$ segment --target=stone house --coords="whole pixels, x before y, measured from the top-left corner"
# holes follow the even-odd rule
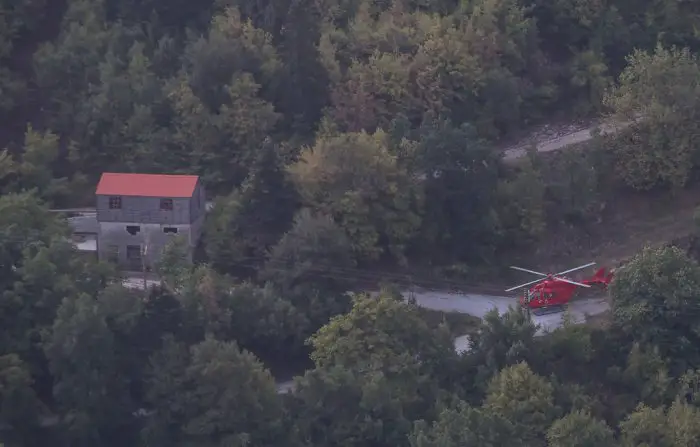
[[[190,260],[201,235],[206,209],[206,201],[205,192],[198,176],[189,175],[134,174],[124,173],[104,173],[96,189],[96,216],[98,228],[97,241],[98,259],[114,262],[124,270],[133,272],[150,271],[170,239],[176,235],[184,236],[190,246]]]

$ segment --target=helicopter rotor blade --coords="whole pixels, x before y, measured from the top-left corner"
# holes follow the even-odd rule
[[[537,272],[532,270],[526,269],[519,267],[514,266],[510,266],[510,268],[521,271],[526,272],[544,277],[548,277],[550,275],[539,272]]]
[[[560,281],[568,283],[582,287],[588,288],[592,287],[590,285],[577,282],[564,278],[554,276],[554,279]]]
[[[506,292],[510,292],[514,290],[529,286],[530,285],[543,281],[543,279],[538,279],[510,288],[505,290]]]
[[[596,264],[595,262],[593,262],[577,267],[561,272],[558,273],[553,276],[557,276],[562,275],[573,272],[580,269],[586,268],[592,266]]]

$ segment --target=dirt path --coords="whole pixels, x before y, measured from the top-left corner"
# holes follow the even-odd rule
[[[580,144],[593,138],[593,133],[597,128],[602,135],[613,133],[626,126],[626,124],[621,125],[617,125],[611,122],[598,122],[595,121],[581,124],[556,125],[558,126],[545,125],[535,130],[528,136],[524,138],[517,143],[503,148],[504,160],[508,161],[517,159],[525,155],[527,151],[530,147],[535,146],[538,152],[549,152],[563,149]]]

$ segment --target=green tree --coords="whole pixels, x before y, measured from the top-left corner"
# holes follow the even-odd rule
[[[512,174],[501,179],[498,190],[499,205],[498,210],[498,220],[502,236],[501,244],[505,247],[519,247],[538,240],[546,229],[546,186],[544,176],[540,164],[540,156],[530,148],[526,156],[518,161],[518,165]]]
[[[156,271],[168,288],[174,291],[180,291],[189,278],[189,274],[192,270],[192,266],[189,249],[189,243],[185,237],[181,235],[177,235],[168,242],[163,249],[156,266]]]
[[[354,60],[346,72],[345,77],[342,81],[335,85],[331,93],[333,107],[330,111],[330,115],[343,131],[356,132],[363,131],[374,132],[378,129],[387,127],[393,118],[400,113],[414,117],[420,113],[411,108],[414,102],[414,98],[410,90],[410,73],[408,65],[409,58],[405,55],[375,51],[366,62]]]
[[[605,173],[604,168],[596,164],[597,161],[589,151],[566,150],[561,152],[542,168],[547,174],[545,195],[548,224],[562,222],[571,225],[584,224],[599,216],[598,213],[601,201],[602,178]]]
[[[291,224],[297,203],[297,198],[294,186],[288,179],[288,175],[284,168],[280,148],[268,139],[259,150],[256,160],[242,186],[228,197],[218,200],[207,218],[205,225],[204,244],[208,259],[217,270],[246,277],[253,276],[263,263],[268,251],[282,236]]]
[[[497,413],[493,413],[484,409],[471,407],[464,402],[460,402],[453,408],[449,408],[442,411],[435,422],[430,426],[423,421],[416,422],[414,430],[409,437],[411,447],[460,447],[468,445],[477,445],[487,447],[506,445],[516,447],[522,445],[515,433],[515,427],[506,419]]]
[[[22,45],[25,41],[36,39],[39,26],[47,14],[48,6],[46,0],[1,0],[0,5],[0,115],[12,121],[12,116],[7,112],[12,112],[16,106],[20,105],[27,90],[26,82],[21,77],[16,63],[18,50],[22,50]]]
[[[621,438],[621,446],[626,447],[644,445],[664,447],[687,447],[696,445],[700,435],[698,421],[700,417],[700,412],[697,408],[675,401],[667,411],[664,407],[652,408],[641,405],[625,420],[620,424]]]
[[[136,170],[157,172],[164,169],[174,169],[172,156],[164,156],[162,148],[168,146],[171,138],[167,121],[162,118],[168,109],[165,86],[156,71],[153,52],[144,43],[136,41],[126,50],[119,45],[109,51],[99,66],[99,79],[94,87],[89,89],[89,95],[75,119],[75,127],[71,135],[76,143],[72,160],[83,173],[101,172],[107,168],[124,171]],[[97,147],[110,149],[98,151]]]
[[[470,336],[470,349],[467,359],[469,364],[474,366],[476,370],[476,380],[474,385],[480,388],[485,388],[495,375],[504,368],[525,361],[534,361],[536,349],[534,338],[537,328],[523,309],[515,306],[502,315],[495,309],[487,313],[481,323],[479,330]]]
[[[51,380],[48,374],[42,346],[55,319],[57,310],[65,297],[85,292],[93,296],[113,277],[111,271],[101,264],[87,261],[78,256],[68,238],[68,228],[55,214],[50,212],[32,193],[6,194],[0,198],[0,282],[3,292],[0,302],[0,318],[2,322],[0,333],[1,355],[14,353],[27,363],[32,374],[36,379],[38,392],[44,399],[50,392]]]
[[[670,447],[674,445],[667,437],[667,419],[663,408],[652,409],[652,408],[640,405],[635,412],[620,424],[621,438],[621,444],[624,446],[651,445],[663,447]]]
[[[113,21],[122,21],[130,25],[139,25],[145,22],[149,23],[158,32],[158,36],[165,32],[177,35],[184,32],[186,28],[193,28],[198,30],[205,27],[212,13],[213,0],[206,0],[194,3],[187,1],[164,2],[160,0],[147,0],[143,1],[133,0],[106,0],[105,2],[108,18]]]
[[[215,95],[218,108],[214,109],[206,106],[203,100],[198,97],[185,78],[175,82],[169,93],[175,112],[173,141],[180,161],[179,168],[193,168],[200,173],[212,191],[228,190],[232,186],[238,186],[245,179],[256,159],[259,148],[274,128],[280,116],[273,110],[273,105],[258,96],[260,87],[250,73],[236,72],[225,83],[225,88]]]
[[[59,155],[59,139],[57,135],[49,131],[43,133],[34,130],[29,124],[24,135],[24,147],[20,159],[14,160],[7,149],[0,153],[0,158],[4,160],[0,181],[4,184],[3,192],[8,193],[17,193],[34,189],[40,197],[51,203],[55,203],[65,197],[67,193],[67,179],[56,177],[55,170]]]
[[[321,32],[321,12],[317,2],[305,0],[294,0],[289,3],[289,7],[281,31],[279,50],[283,73],[279,89],[279,110],[285,118],[285,123],[289,130],[303,137],[309,137],[315,128],[329,99],[329,76],[321,62],[318,48]]]
[[[381,255],[391,255],[402,261],[405,246],[414,235],[421,222],[416,209],[420,199],[419,191],[410,175],[398,164],[397,159],[387,148],[387,135],[380,131],[372,135],[363,132],[320,137],[313,148],[305,148],[301,155],[301,160],[292,167],[293,178],[305,204],[314,210],[332,216],[348,234],[358,259],[365,260],[375,260]]]
[[[696,81],[700,70],[697,59],[688,49],[668,49],[658,46],[652,53],[636,50],[628,59],[628,65],[620,76],[619,85],[612,90],[606,100],[608,106],[613,109],[615,118],[620,124],[631,123],[627,128],[613,137],[611,147],[616,152],[618,173],[627,184],[636,189],[647,190],[657,186],[667,186],[680,187],[685,185],[698,159],[697,144],[698,133],[696,125],[700,111],[700,104],[697,100],[699,88]]]
[[[481,136],[495,138],[518,127],[525,119],[524,110],[533,114],[552,99],[547,97],[550,90],[546,77],[536,76],[543,71],[534,69],[534,65],[543,63],[542,51],[537,47],[537,30],[534,20],[528,16],[521,4],[512,0],[463,2],[461,10],[452,21],[443,21],[429,31],[416,54],[412,67],[415,78],[416,95],[427,110],[448,117],[456,124],[470,122],[475,126]],[[529,74],[527,84],[518,79],[520,75]],[[484,38],[489,39],[490,45],[482,44]]]
[[[554,422],[547,432],[547,442],[549,447],[615,447],[617,444],[614,439],[612,430],[603,422],[595,419],[589,414],[583,411],[575,411]]]
[[[295,381],[295,391],[289,400],[287,407],[292,417],[296,430],[294,440],[299,440],[299,445],[306,447],[322,445],[332,447],[360,447],[370,445],[403,445],[411,429],[411,418],[415,413],[406,413],[407,405],[416,398],[398,389],[397,383],[378,371],[359,372],[339,366],[332,366],[327,368],[318,368],[307,372]]]
[[[570,314],[565,314],[562,319],[562,325],[538,340],[538,350],[541,354],[537,362],[530,362],[536,366],[536,371],[550,371],[563,380],[572,380],[578,383],[584,383],[591,378],[592,363],[597,360],[591,329],[583,325],[577,324]]]
[[[666,402],[669,393],[672,380],[668,373],[666,364],[659,354],[659,349],[642,349],[636,342],[630,351],[627,361],[627,365],[623,373],[621,384],[624,387],[629,387],[633,392],[634,399],[651,406],[661,405]]]
[[[411,61],[426,33],[439,23],[439,19],[422,12],[414,12],[407,8],[406,2],[380,2],[351,0],[336,3],[337,7],[332,10],[331,15],[338,13],[342,16],[349,12],[351,19],[347,27],[327,26],[320,43],[323,64],[333,80],[331,91],[332,106],[327,115],[344,131],[362,131],[373,132],[378,128],[385,128],[399,114],[405,115],[414,123],[420,122],[425,105],[418,100],[411,79]]]
[[[190,88],[209,111],[216,111],[226,104],[229,97],[234,101],[241,93],[257,95],[258,89],[268,92],[271,84],[281,68],[278,55],[273,45],[270,33],[256,27],[249,21],[242,18],[238,8],[228,7],[212,18],[210,29],[207,35],[191,39],[184,51],[184,68]],[[254,123],[253,115],[243,114],[237,117],[248,123]],[[239,128],[244,127],[241,123],[232,122],[228,124]]]
[[[95,297],[84,294],[65,298],[58,310],[51,334],[45,346],[46,353],[55,382],[54,393],[62,415],[61,425],[70,444],[84,446],[99,444],[117,445],[134,440],[129,438],[135,434],[133,411],[137,409],[131,399],[126,372],[120,368],[116,347],[115,337]]]
[[[614,324],[621,331],[635,341],[643,345],[658,346],[662,357],[670,358],[677,368],[684,372],[687,365],[697,364],[700,354],[697,348],[700,331],[694,316],[700,313],[700,267],[678,248],[672,247],[664,247],[659,249],[646,248],[618,271],[610,288]]]
[[[353,286],[355,266],[351,244],[345,232],[331,218],[321,215],[315,215],[307,209],[302,209],[295,218],[293,226],[270,251],[268,259],[259,274],[259,279],[270,284],[308,318],[313,332],[324,324],[333,316],[350,310],[350,301],[345,293]]]
[[[452,363],[456,357],[451,339],[447,331],[431,329],[420,316],[415,305],[403,303],[389,296],[381,295],[377,297],[358,295],[354,301],[352,310],[348,314],[336,316],[309,339],[313,349],[312,358],[318,367],[339,366],[360,371],[377,370],[386,373],[390,371],[400,375],[415,368],[423,374],[436,378],[449,376]]]
[[[16,354],[0,355],[0,418],[3,425],[9,427],[27,441],[31,440],[32,435],[37,429],[40,418],[45,414],[45,409],[32,387],[34,384],[27,364],[22,361]]]
[[[234,286],[222,299],[226,312],[231,315],[231,321],[228,330],[220,334],[221,339],[225,334],[227,340],[235,340],[244,349],[252,352],[266,362],[274,363],[278,365],[284,361],[296,361],[302,354],[305,337],[309,329],[309,317],[281,295],[271,286],[260,287],[247,283]]]
[[[518,436],[526,445],[541,444],[544,440],[546,432],[557,417],[559,412],[553,401],[553,387],[547,380],[533,373],[525,362],[504,369],[490,382],[484,404],[484,409],[500,416],[513,423]]]
[[[112,27],[106,22],[104,6],[102,2],[71,1],[62,19],[59,36],[52,41],[42,44],[34,54],[34,71],[37,85],[43,97],[46,98],[44,115],[51,129],[62,134],[72,135],[74,127],[80,119],[84,104],[88,102],[88,86],[99,83],[100,75],[100,65],[104,57],[124,33],[124,29],[118,26]],[[79,129],[79,133],[86,129]]]
[[[356,296],[353,308],[348,314],[335,317],[309,339],[313,349],[311,356],[317,367],[298,381],[291,410],[295,415],[301,438],[309,440],[309,445],[396,445],[403,442],[410,431],[412,421],[424,417],[430,418],[437,402],[442,399],[456,372],[456,356],[449,331],[430,329],[414,305],[406,304],[390,296],[382,295],[375,298],[367,296]],[[317,420],[328,420],[331,425],[328,429],[319,429]]]
[[[528,0],[524,4],[531,7],[531,14],[537,20],[538,32],[542,40],[541,48],[550,57],[566,68],[557,73],[558,77],[557,82],[561,89],[560,97],[567,97],[569,104],[573,96],[581,112],[596,111],[600,105],[607,81],[608,65],[612,63],[616,69],[623,61],[618,60],[633,48],[629,44],[625,25],[615,2],[605,1],[558,0],[551,2]]]
[[[148,401],[153,412],[144,430],[145,440],[150,443],[165,443],[176,446],[195,445],[229,445],[242,447],[246,445],[273,446],[283,442],[281,428],[282,414],[282,403],[271,376],[253,355],[239,349],[235,342],[222,342],[209,338],[189,349],[170,340],[152,359]]]
[[[475,263],[482,262],[492,256],[495,243],[497,225],[494,207],[498,185],[499,162],[495,153],[478,139],[473,128],[467,125],[456,127],[447,121],[427,119],[419,130],[420,138],[412,156],[417,159],[415,169],[425,177],[424,186],[425,202],[422,223],[421,240],[428,255],[440,254],[448,255],[457,260]]]
[[[265,31],[275,38],[279,37],[289,5],[289,3],[281,0],[259,0],[254,2],[250,2],[243,0],[215,0],[216,9],[236,8],[246,20],[250,21],[254,26]]]
[[[241,348],[252,352],[263,359],[271,361],[277,359],[296,360],[303,346],[303,342],[308,326],[308,317],[297,309],[290,301],[282,297],[278,291],[271,286],[259,287],[251,283],[236,283],[229,277],[217,273],[207,266],[188,266],[167,268],[166,286],[176,303],[170,303],[178,323],[171,322],[169,332],[180,340],[192,343],[200,342],[209,334],[222,341],[236,341]],[[158,339],[167,332],[156,333]]]

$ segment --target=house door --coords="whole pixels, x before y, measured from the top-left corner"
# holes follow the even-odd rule
[[[119,262],[119,246],[117,245],[108,245],[106,253],[107,259],[107,261],[116,264],[120,263]]]
[[[128,271],[142,271],[143,269],[141,245],[127,245],[126,255],[127,267]]]

